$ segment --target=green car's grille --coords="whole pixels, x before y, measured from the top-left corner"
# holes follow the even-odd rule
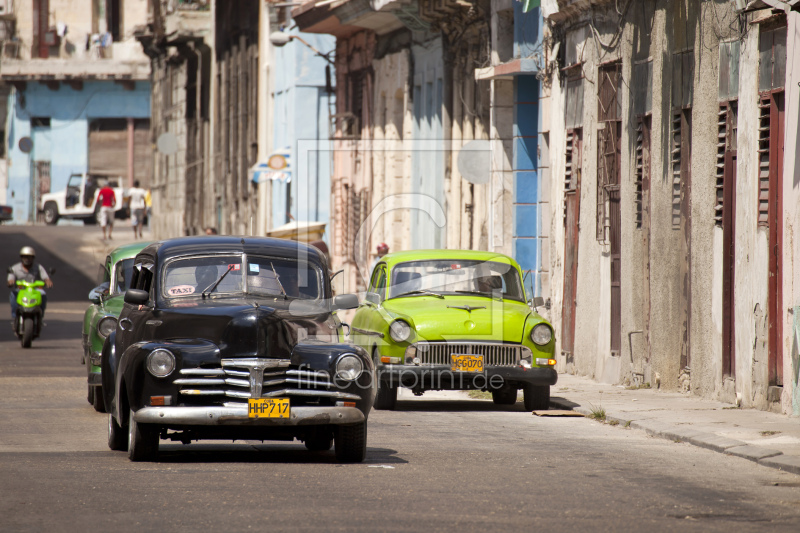
[[[416,351],[416,355],[420,360],[421,364],[434,365],[451,365],[450,356],[459,354],[484,355],[484,366],[514,366],[519,365],[520,360],[524,358],[530,358],[532,354],[529,348],[520,345],[489,343],[469,343],[432,342],[413,344],[408,350]]]

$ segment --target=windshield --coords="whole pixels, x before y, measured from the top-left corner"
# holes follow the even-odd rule
[[[403,263],[396,266],[392,272],[389,299],[407,294],[414,295],[432,292],[439,294],[470,294],[500,297],[524,302],[524,296],[518,272],[512,265],[491,261],[463,260],[430,260]]]
[[[246,293],[257,296],[278,297],[316,299],[322,295],[322,275],[319,269],[307,263],[287,258],[273,258],[257,256],[248,256],[243,264],[243,255],[229,255],[187,257],[169,262],[165,267],[161,292],[164,297],[171,298],[198,297],[205,291],[207,296],[214,296]]]
[[[117,262],[114,269],[114,287],[111,294],[121,294],[130,288],[130,282],[132,277],[134,258],[129,258]]]

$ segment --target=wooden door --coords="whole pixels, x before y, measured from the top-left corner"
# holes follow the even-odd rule
[[[574,349],[578,264],[578,257],[581,180],[581,131],[578,129],[567,132],[567,154],[565,178],[565,244],[564,283],[562,309],[562,352],[566,354],[572,354]]]
[[[735,377],[735,274],[735,243],[736,163],[737,159],[736,152],[731,150],[725,152],[723,195],[723,300],[723,363],[722,367],[723,377]]]

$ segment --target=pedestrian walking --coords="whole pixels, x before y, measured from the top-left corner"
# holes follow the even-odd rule
[[[117,199],[113,188],[117,184],[109,182],[102,188],[98,194],[98,199],[101,203],[100,216],[100,222],[103,232],[103,240],[107,239],[112,239],[113,224]]]
[[[129,190],[129,194],[130,202],[129,206],[131,211],[131,223],[134,233],[134,238],[142,238],[143,234],[143,228],[146,210],[146,201],[147,191],[141,188],[139,180],[134,180],[134,187]]]

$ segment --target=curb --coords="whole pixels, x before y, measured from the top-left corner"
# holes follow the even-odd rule
[[[800,475],[800,456],[788,456],[777,450],[754,445],[721,436],[705,431],[667,424],[651,419],[634,420],[628,415],[624,416],[607,412],[605,421],[619,427],[636,429],[644,431],[651,436],[673,441],[686,443],[724,454],[747,459],[764,466]],[[564,399],[556,398],[551,398],[551,405],[561,409],[574,411],[589,417],[593,410]]]

